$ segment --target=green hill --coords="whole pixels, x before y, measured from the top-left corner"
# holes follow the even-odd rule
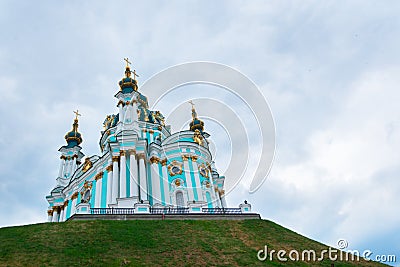
[[[313,249],[318,252],[328,248],[324,245],[306,238],[272,222],[264,220],[222,221],[190,221],[162,220],[99,221],[73,221],[62,223],[48,223],[14,227],[0,228],[0,266],[161,266],[191,266],[195,265],[222,266],[281,266],[285,265],[300,266],[331,266],[331,260],[320,262],[300,262],[258,261],[256,252],[268,244],[268,250],[276,250],[283,249],[288,252],[293,249],[300,251]],[[334,266],[386,266],[373,262],[336,262]]]

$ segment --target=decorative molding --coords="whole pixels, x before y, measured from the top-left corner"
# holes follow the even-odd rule
[[[84,164],[83,169],[82,167],[82,172],[84,173],[88,171],[93,165],[93,164],[88,157],[87,159],[86,157]]]
[[[208,169],[204,163],[203,163],[199,165],[198,166],[198,170],[201,175],[206,178],[209,178],[209,167]]]
[[[136,154],[138,160],[139,159],[145,159],[145,154],[143,153],[139,153],[141,154]]]
[[[96,181],[103,178],[103,172],[99,172],[101,173],[96,174],[95,179]]]
[[[136,150],[134,149],[129,149],[128,152],[130,155],[136,155]]]
[[[106,167],[106,171],[109,172],[113,171],[113,165],[110,165]]]
[[[71,200],[73,200],[78,197],[78,192],[76,192],[71,196]]]
[[[159,163],[160,161],[160,159],[158,157],[154,156],[153,155],[150,159],[150,161],[152,164],[155,163]]]
[[[168,166],[168,171],[171,177],[172,176],[178,175],[182,174],[182,166],[183,164],[175,160],[171,162]]]

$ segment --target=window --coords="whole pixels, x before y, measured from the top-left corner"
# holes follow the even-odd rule
[[[184,207],[184,200],[183,193],[180,191],[179,190],[176,194],[176,203],[177,207]]]

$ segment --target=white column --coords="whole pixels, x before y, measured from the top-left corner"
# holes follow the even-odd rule
[[[112,190],[113,172],[112,165],[111,165],[107,167],[108,174],[107,179],[107,201],[106,205],[113,203],[112,202]]]
[[[145,155],[144,154],[140,154],[139,156],[138,154],[139,160],[139,164],[140,182],[140,199],[146,201],[144,200],[148,200],[147,193],[147,181],[146,172],[146,168],[144,160]]]
[[[63,171],[65,163],[65,161],[64,157],[61,157],[61,159],[59,173],[58,177],[63,177]]]
[[[59,218],[58,222],[59,220],[59,222],[63,222],[64,214],[64,208],[65,207],[61,206],[61,210]]]
[[[222,205],[220,199],[219,192],[218,188],[214,188],[215,198],[216,202],[215,202],[218,207],[222,208]]]
[[[69,202],[67,201],[65,202],[64,203],[64,211],[62,221],[66,221],[67,213],[67,209]]]
[[[72,157],[72,163],[71,176],[73,174],[76,169],[76,163],[77,157],[73,156],[75,157]]]
[[[125,151],[121,151],[120,156],[120,198],[124,198],[127,196],[126,183],[126,153]]]
[[[66,173],[69,173],[71,177],[71,168],[72,168],[71,164],[71,160],[67,160],[66,163]]]
[[[137,161],[135,157],[135,153],[132,149],[132,151],[130,151],[130,196],[138,196],[138,166]]]
[[[123,106],[121,101],[118,105],[119,111],[119,121],[123,123],[124,121],[123,110]]]
[[[131,103],[132,107],[131,112],[132,112],[131,116],[133,119],[133,121],[138,121],[138,112],[137,114],[138,107],[137,102],[136,100],[132,100]]]
[[[198,199],[198,201],[202,201],[204,200],[203,196],[202,191],[200,180],[200,175],[197,167],[195,163],[197,159],[198,158],[192,157],[192,165],[194,173],[195,182],[196,184],[196,188],[193,189],[197,191]]]
[[[52,222],[53,212],[53,210],[48,210],[48,222]]]
[[[188,159],[188,156],[184,155],[183,154],[182,160],[183,158],[184,166],[184,172],[186,180],[187,185],[188,197],[188,201],[193,201],[194,199],[194,193],[195,187],[194,189],[192,183],[191,178],[192,180],[191,176]],[[186,203],[185,204],[186,206]]]
[[[53,209],[53,218],[52,222],[58,222],[58,218],[59,214],[58,213],[58,209],[56,208],[57,209]]]
[[[167,161],[165,158],[162,162],[161,160],[162,166],[162,181],[164,189],[165,203],[166,205],[170,205],[171,204],[169,190],[168,174],[167,165],[166,166]]]
[[[71,216],[76,213],[76,208],[77,202],[76,204],[77,200],[77,196],[75,197],[74,198],[72,202],[71,211],[70,217]]]
[[[158,167],[158,163],[159,159],[154,157],[153,157],[149,160],[151,160],[151,175],[152,187],[152,191],[153,205],[158,203],[159,205],[161,202],[161,193],[160,186],[161,180],[160,182],[161,177],[159,175]]]
[[[95,201],[95,208],[100,208],[101,200],[102,188],[102,180],[103,172],[101,172],[97,174],[95,178],[96,182],[96,186]]]
[[[224,190],[221,190],[221,203],[224,208],[227,208],[227,203],[226,202]]]
[[[117,204],[116,200],[119,196],[119,169],[118,165],[119,157],[117,156],[113,156],[112,161],[113,159],[113,177],[112,194],[112,198],[111,203],[115,204],[116,202]]]

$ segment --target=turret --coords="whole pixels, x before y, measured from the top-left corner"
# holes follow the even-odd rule
[[[83,149],[79,146],[82,142],[82,135],[78,131],[78,116],[81,116],[78,111],[74,111],[76,116],[74,122],[72,126],[72,130],[66,133],[65,138],[67,145],[61,147],[58,152],[61,152],[60,160],[61,159],[58,177],[57,180],[57,185],[65,186],[68,182],[80,163],[80,162],[84,155],[80,150]]]

